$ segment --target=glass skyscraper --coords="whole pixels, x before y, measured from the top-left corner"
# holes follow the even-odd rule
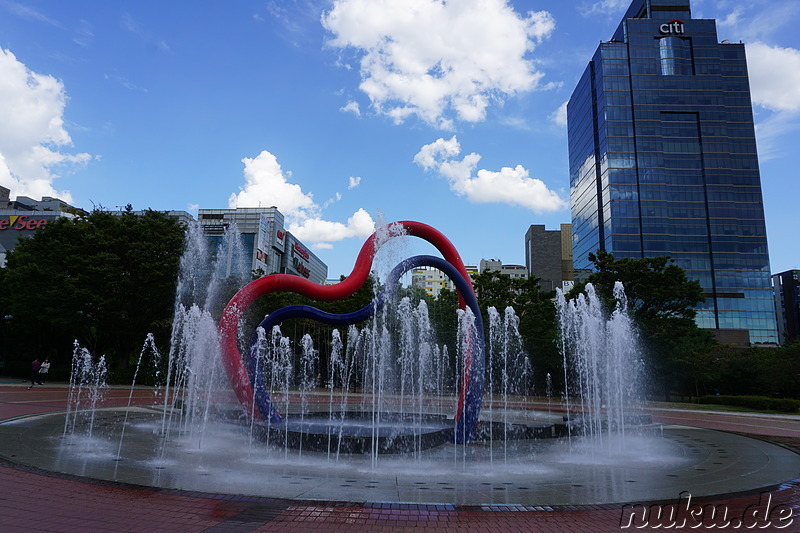
[[[726,330],[746,330],[750,343],[777,343],[777,334],[758,161],[744,45],[718,41],[715,20],[691,19],[690,0],[634,0],[611,40],[600,44],[567,105],[573,235],[573,258],[576,271],[592,268],[587,255],[601,248],[620,258],[669,256],[703,286],[707,299],[698,309],[698,326],[718,330],[722,339]]]

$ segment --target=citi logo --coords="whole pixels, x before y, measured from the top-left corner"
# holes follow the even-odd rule
[[[660,33],[666,35],[684,35],[684,22],[678,19],[674,19],[669,22],[662,24],[659,28]]]

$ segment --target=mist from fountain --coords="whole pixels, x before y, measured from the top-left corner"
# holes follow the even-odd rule
[[[262,330],[258,331],[255,349],[257,368],[280,406],[282,422],[277,424],[267,421],[261,424],[266,433],[266,440],[274,445],[282,443],[285,455],[292,444],[288,432],[313,428],[324,442],[323,448],[330,459],[338,460],[346,446],[345,427],[366,424],[369,431],[369,448],[365,450],[376,464],[382,451],[380,441],[384,438],[386,446],[392,446],[395,438],[407,439],[409,443],[402,448],[412,457],[419,458],[423,449],[422,440],[431,415],[442,416],[439,405],[447,395],[456,396],[446,348],[436,344],[425,301],[420,301],[415,308],[406,297],[386,305],[376,317],[361,328],[349,326],[344,343],[339,329],[332,330],[326,381],[321,383],[320,356],[309,334],[304,334],[300,342],[299,353],[295,354],[291,339],[283,335],[280,327],[275,326],[269,336]],[[302,443],[308,441],[301,436],[297,454],[302,457]],[[292,405],[293,396],[300,400]],[[328,402],[320,404],[321,398],[326,398]]]
[[[509,418],[509,402],[513,399],[524,400],[532,374],[532,366],[528,355],[524,349],[522,338],[519,332],[519,319],[512,307],[507,307],[501,315],[494,306],[487,309],[489,317],[488,384],[488,402],[490,461],[494,461],[494,440],[501,440],[503,448],[502,453],[503,462],[507,463],[508,455],[509,431],[512,424]],[[496,439],[494,432],[495,426],[494,414],[495,408],[500,408],[502,415],[501,422],[503,434]]]
[[[618,435],[624,438],[626,427],[632,423],[631,415],[642,405],[642,380],[644,365],[638,337],[628,310],[628,304],[622,284],[617,282],[614,288],[615,309],[610,313],[606,312],[592,284],[586,284],[586,292],[568,301],[562,291],[557,290],[556,306],[561,330],[561,345],[565,376],[564,402],[570,417],[568,429],[586,435],[589,441],[608,450],[619,444]]]
[[[228,226],[223,235],[211,244],[199,224],[189,224],[187,228],[176,293],[174,316],[164,387],[161,432],[165,443],[169,438],[169,433],[176,424],[181,430],[201,442],[211,415],[218,401],[227,396],[229,387],[221,367],[216,315],[225,303],[226,288],[232,285],[236,288],[249,281],[249,259],[245,254],[240,235],[235,225]]]
[[[104,355],[97,359],[93,357],[89,350],[81,346],[76,339],[73,345],[73,355],[70,376],[70,383],[64,427],[63,438],[73,438],[79,435],[91,441],[93,435],[96,410],[98,405],[102,402],[107,385],[107,367]]]

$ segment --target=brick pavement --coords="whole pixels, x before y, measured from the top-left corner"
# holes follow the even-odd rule
[[[696,514],[678,512],[670,523],[669,513],[662,514],[660,523],[655,512],[678,506],[677,502],[662,502],[657,507],[621,509],[617,506],[578,506],[547,508],[512,506],[470,506],[291,501],[277,499],[147,488],[42,471],[0,460],[0,531],[5,532],[279,532],[365,531],[374,532],[542,532],[618,532],[630,520],[630,529],[660,530],[667,529],[687,530],[691,528],[726,530],[800,531],[800,481],[787,483],[766,494],[745,494],[699,502],[680,502],[680,507],[691,503]],[[66,389],[55,387],[27,388],[0,384],[0,419],[65,409]],[[715,417],[712,424],[729,426],[717,428],[755,434],[771,434],[773,430],[760,428],[765,423],[728,415],[721,421]],[[128,399],[129,390],[112,389],[107,396],[107,405],[124,405]],[[790,424],[779,433],[789,433],[779,438],[782,444],[800,450],[800,438],[791,435],[796,429]],[[137,392],[136,403],[152,399],[148,391]],[[718,513],[714,517],[701,505],[713,505]],[[692,418],[692,425],[701,425],[706,416]],[[647,513],[650,526],[643,527],[642,514]],[[701,516],[707,522],[695,523],[693,516]]]

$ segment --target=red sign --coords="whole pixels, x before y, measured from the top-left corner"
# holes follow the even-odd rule
[[[0,230],[12,229],[15,230],[35,230],[45,226],[49,222],[45,219],[31,220],[28,219],[28,215],[18,215],[14,216],[11,216],[7,219],[0,220]]]
[[[296,253],[302,257],[307,261],[310,260],[310,256],[309,252],[302,248],[299,244],[300,243],[295,242],[294,245],[294,249]]]
[[[309,279],[311,273],[309,268],[297,258],[293,258],[293,265],[296,271],[300,274]]]
[[[298,272],[302,275],[307,278],[309,278],[311,272],[310,271],[304,264],[300,263],[299,262],[297,269]]]

